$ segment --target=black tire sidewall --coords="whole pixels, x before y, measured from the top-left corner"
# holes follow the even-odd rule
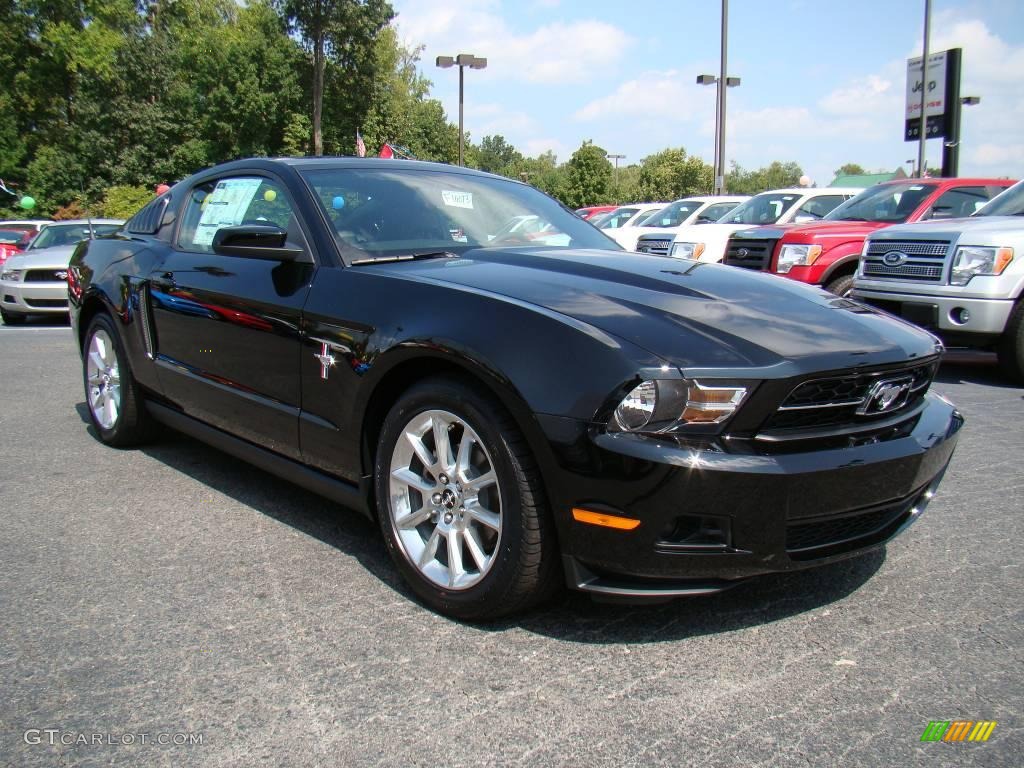
[[[853,275],[846,275],[831,279],[824,289],[838,296],[848,295],[853,285],[854,279]],[[839,290],[836,289],[838,285]]]
[[[135,384],[120,336],[112,320],[108,315],[101,313],[93,318],[86,331],[82,358],[82,373],[86,399],[86,405],[91,423],[104,443],[116,446],[128,445],[137,441],[137,429],[138,415],[132,410],[139,407],[135,391]],[[111,340],[117,361],[120,380],[120,399],[118,417],[112,429],[104,429],[96,419],[89,401],[89,389],[87,359],[93,337],[99,329],[103,329]]]
[[[459,382],[441,379],[428,381],[415,386],[403,395],[385,419],[375,457],[375,492],[378,521],[390,555],[414,592],[431,607],[444,613],[462,618],[475,618],[481,615],[500,613],[500,605],[519,577],[520,560],[523,543],[523,507],[517,480],[522,471],[502,434],[489,414],[495,404]],[[408,560],[393,528],[390,507],[390,467],[393,450],[405,427],[417,414],[434,409],[449,411],[470,425],[484,443],[493,465],[501,491],[502,532],[496,560],[480,582],[465,590],[447,590],[430,581]]]

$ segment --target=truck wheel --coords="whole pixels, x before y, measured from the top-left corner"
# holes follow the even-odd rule
[[[548,596],[557,585],[555,542],[535,462],[513,418],[494,399],[456,379],[436,378],[420,382],[399,399],[383,423],[375,461],[376,498],[379,522],[389,552],[411,589],[434,610],[462,620],[487,620],[525,609]]]
[[[826,290],[838,296],[843,297],[849,296],[852,290],[854,281],[853,275],[848,274],[836,278],[829,282],[825,287]]]
[[[1018,383],[1024,383],[1024,299],[1020,299],[1017,304],[1004,331],[997,344],[996,348],[1000,367],[1006,376]]]

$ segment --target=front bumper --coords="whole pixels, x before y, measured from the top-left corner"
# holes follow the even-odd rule
[[[28,282],[0,281],[0,304],[6,312],[20,314],[48,314],[69,312],[67,282]]]
[[[963,419],[948,402],[930,394],[911,429],[903,437],[855,447],[797,453],[748,455],[684,448],[673,442],[629,435],[602,433],[588,438],[591,447],[558,445],[561,481],[556,483],[559,507],[592,509],[641,520],[639,527],[626,531],[577,522],[568,513],[559,523],[567,582],[573,588],[617,598],[661,598],[721,591],[750,576],[804,568],[836,561],[880,546],[914,522],[931,499],[950,460]]]
[[[981,336],[998,336],[1003,333],[1014,307],[1013,299],[982,298],[953,295],[934,295],[922,293],[902,293],[897,290],[877,289],[858,281],[853,290],[852,298],[882,309],[945,337],[963,334],[975,334]],[[962,321],[964,309],[968,314],[968,320]]]

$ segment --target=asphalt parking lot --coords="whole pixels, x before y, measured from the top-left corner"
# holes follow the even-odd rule
[[[651,607],[603,606],[573,594],[528,615],[488,627],[454,623],[418,606],[400,581],[372,524],[310,494],[185,437],[172,435],[145,450],[115,451],[90,436],[76,355],[67,327],[33,325],[24,329],[0,327],[0,435],[0,762],[12,766],[346,765],[781,766],[1020,765],[1024,747],[1024,610],[1021,541],[1024,536],[1024,390],[1003,383],[984,357],[952,355],[934,387],[958,404],[969,420],[940,493],[919,522],[881,552],[826,568],[750,582],[722,595]],[[987,743],[922,743],[919,738],[930,720],[997,720]]]

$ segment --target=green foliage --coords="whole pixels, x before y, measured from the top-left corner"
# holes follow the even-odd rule
[[[681,147],[663,150],[642,160],[637,182],[638,199],[657,201],[669,201],[690,195],[711,193],[713,186],[713,168],[698,157],[687,155],[685,149]]]
[[[863,175],[868,173],[863,167],[855,163],[847,163],[839,167],[833,174],[837,176],[842,175]]]
[[[565,186],[560,195],[563,202],[570,207],[576,208],[603,203],[610,199],[612,176],[612,164],[606,159],[607,152],[587,139],[574,153],[568,164]]]
[[[102,201],[98,207],[97,216],[108,218],[129,219],[154,197],[154,189],[139,185],[120,185],[108,187]]]
[[[798,186],[800,177],[804,174],[801,168],[796,162],[784,162],[774,161],[768,166],[752,171],[745,171],[734,161],[731,165],[731,169],[726,178],[726,187],[729,192],[735,194],[755,194],[768,190]]]
[[[483,137],[476,151],[476,167],[487,172],[508,176],[515,175],[518,167],[522,164],[523,156],[500,135]]]

